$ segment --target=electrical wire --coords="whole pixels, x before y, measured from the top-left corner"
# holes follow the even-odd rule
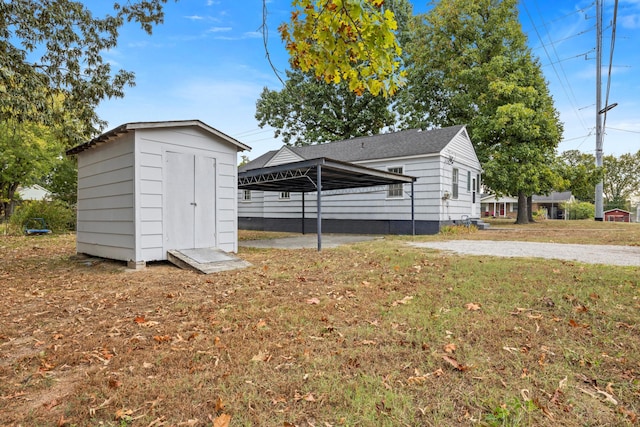
[[[556,62],[554,62],[532,17],[532,16],[527,7],[525,1],[522,4],[526,13],[529,18],[547,57],[558,80],[564,92],[572,107],[575,114],[583,128],[586,130],[588,129],[581,116],[578,112],[577,101],[574,92],[562,66],[553,41],[550,43],[553,48],[558,63],[564,76],[564,81],[561,77],[556,66]],[[541,17],[542,18],[537,0],[534,1],[537,10]],[[543,18],[542,21],[548,36],[550,34]]]
[[[604,133],[604,131],[606,124],[608,105],[609,107],[609,99],[610,89],[612,77],[612,68],[614,48],[615,47],[616,31],[617,12],[618,6],[618,0],[615,0],[614,4],[614,8],[612,24],[611,42],[608,71],[607,82],[606,94],[605,99],[605,110],[603,116],[603,122],[602,129]]]

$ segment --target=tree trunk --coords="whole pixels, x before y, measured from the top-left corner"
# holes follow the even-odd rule
[[[518,211],[517,215],[516,224],[528,224],[529,222],[528,218],[529,218],[527,206],[527,196],[523,191],[519,191],[518,196]]]
[[[530,223],[534,223],[535,221],[533,217],[533,211],[532,209],[533,205],[532,200],[532,196],[531,195],[527,197],[528,218],[528,220]]]

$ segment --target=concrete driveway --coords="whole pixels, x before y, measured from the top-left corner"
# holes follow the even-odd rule
[[[317,246],[317,234],[307,234],[299,236],[282,238],[270,239],[239,241],[238,244],[241,247],[266,248],[293,249],[311,248],[316,250]],[[347,235],[339,234],[322,234],[322,248],[331,248],[346,244],[368,241],[383,238],[382,236],[358,235],[351,234]]]
[[[640,266],[640,246],[591,245],[506,241],[500,241],[452,240],[454,241],[417,242],[409,243],[413,246],[434,249],[464,254],[506,257],[525,257],[568,260],[586,263],[627,266]]]

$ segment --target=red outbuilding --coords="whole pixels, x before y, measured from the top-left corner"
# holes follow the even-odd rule
[[[604,221],[625,222],[630,222],[630,212],[620,209],[612,209],[604,212]]]

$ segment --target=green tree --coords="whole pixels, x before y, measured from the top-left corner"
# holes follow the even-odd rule
[[[103,52],[116,46],[120,29],[127,21],[136,21],[149,34],[152,30],[152,26],[163,21],[163,5],[168,0],[142,0],[113,3],[113,13],[102,17],[95,17],[84,2],[68,0],[53,1],[41,0],[12,0],[0,2],[0,94],[0,122],[8,121],[40,123],[49,126],[60,126],[71,114],[82,127],[80,135],[73,132],[79,127],[62,128],[65,138],[75,143],[87,134],[91,134],[103,126],[95,111],[100,101],[107,98],[124,96],[124,87],[134,85],[134,74],[123,70],[115,71],[102,57]],[[62,108],[54,108],[59,99],[63,100]]]
[[[570,150],[562,153],[558,158],[558,164],[561,174],[568,184],[565,189],[570,190],[575,198],[581,201],[594,203],[595,193],[595,186],[602,178],[602,170],[595,167],[595,156],[591,154],[583,153],[577,150]]]
[[[385,5],[385,0],[292,0],[293,10],[290,21],[281,25],[279,30],[291,58],[290,63],[292,67],[305,73],[310,72],[327,83],[335,83],[346,82],[348,89],[360,95],[367,91],[374,95],[382,94],[386,96],[394,94],[403,82],[403,75],[399,58],[401,50],[395,35],[397,24],[393,11]]]
[[[551,166],[561,137],[562,128],[538,60],[532,56],[518,19],[517,0],[442,0],[434,4],[430,12],[414,21],[415,35],[406,47],[408,58],[407,87],[402,90],[397,108],[402,117],[403,127],[427,127],[466,124],[484,170],[484,183],[497,194],[517,195],[519,200],[518,223],[529,223],[527,196],[549,192],[561,179]]]
[[[48,189],[53,194],[53,198],[64,202],[69,205],[74,205],[77,201],[77,160],[76,156],[67,156],[62,153],[53,161],[53,165],[51,169],[41,180],[41,185]]]
[[[287,79],[282,90],[276,91],[265,88],[256,104],[256,117],[261,127],[268,125],[275,128],[275,137],[281,136],[285,144],[304,145],[346,139],[357,136],[377,134],[383,128],[395,124],[394,116],[389,108],[390,99],[366,93],[360,96],[350,90],[346,81],[334,84],[319,80],[310,73],[298,71],[287,71]]]
[[[611,156],[603,156],[603,164],[605,172],[603,184],[603,192],[606,203],[606,209],[611,209],[615,208],[628,209],[628,201],[631,196],[640,192],[640,150],[634,154],[624,154],[619,157]]]
[[[0,159],[0,199],[2,210],[6,219],[11,216],[16,198],[16,192],[19,186],[27,186],[35,183],[50,171],[57,156],[61,155],[63,147],[56,135],[48,127],[27,122],[19,123],[13,120],[0,122],[0,151],[3,155]]]

